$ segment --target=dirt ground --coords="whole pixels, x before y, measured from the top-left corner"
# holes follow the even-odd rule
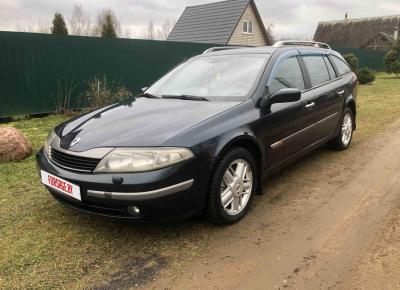
[[[195,258],[179,271],[171,272],[163,270],[151,284],[144,284],[143,288],[152,289],[400,289],[400,128],[400,122],[396,122],[384,133],[379,134],[368,142],[357,143],[347,152],[331,152],[325,148],[317,151],[289,168],[265,181],[265,194],[255,198],[250,214],[241,223],[222,229],[200,256]]]

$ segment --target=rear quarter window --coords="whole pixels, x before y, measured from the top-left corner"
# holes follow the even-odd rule
[[[341,59],[333,55],[332,54],[331,58],[333,62],[337,69],[338,75],[341,76],[350,73],[351,71],[350,67]]]

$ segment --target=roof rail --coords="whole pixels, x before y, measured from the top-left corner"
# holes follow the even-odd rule
[[[291,46],[296,45],[309,46],[323,48],[327,49],[331,49],[331,48],[328,44],[320,42],[312,41],[304,41],[292,40],[288,40],[286,41],[279,41],[277,42],[272,46],[276,47]]]
[[[224,46],[222,47],[212,47],[204,51],[203,54],[219,51],[235,49],[246,48],[250,48],[247,46]]]

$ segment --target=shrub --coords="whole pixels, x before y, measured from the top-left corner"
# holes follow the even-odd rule
[[[57,81],[57,91],[55,95],[56,109],[56,113],[59,114],[70,114],[73,110],[74,108],[72,108],[71,100],[74,94],[77,87],[77,85],[74,80],[75,79],[73,79],[69,81],[67,80],[61,80]],[[76,105],[75,107],[76,110]]]
[[[105,75],[101,77],[95,77],[87,82],[88,87],[83,96],[83,104],[87,107],[92,110],[98,109],[112,104],[124,101],[128,99],[132,96],[132,92],[131,92],[118,82],[114,81],[108,81]]]
[[[348,53],[343,56],[346,61],[350,66],[353,72],[357,72],[359,64],[359,60],[358,59],[354,54],[350,53]]]
[[[386,68],[386,71],[390,74],[394,73],[395,74],[400,74],[400,37],[396,42],[392,49],[385,55],[384,60],[384,64]]]
[[[372,83],[375,79],[375,72],[372,70],[368,68],[361,68],[358,72],[358,80],[360,84],[367,84]]]

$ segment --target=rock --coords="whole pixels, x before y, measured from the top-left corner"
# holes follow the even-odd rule
[[[286,287],[284,288],[288,287],[288,282],[285,278],[283,281],[283,287]]]
[[[20,131],[12,127],[0,126],[0,162],[12,161],[19,160],[23,159],[29,156],[32,152],[32,147],[30,143]]]

